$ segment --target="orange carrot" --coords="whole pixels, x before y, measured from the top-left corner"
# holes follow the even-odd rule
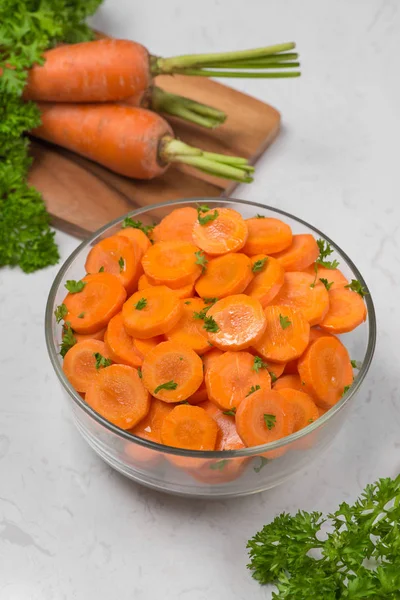
[[[75,332],[74,333],[74,338],[75,336],[77,342],[81,342],[86,340],[89,339],[93,339],[97,340],[104,341],[104,336],[106,331],[106,327],[103,328],[93,333],[87,334],[79,334]]]
[[[233,253],[217,257],[209,261],[205,271],[197,281],[195,285],[196,292],[203,298],[211,297],[215,297],[219,299],[234,294],[240,294],[247,288],[253,277],[251,260],[245,254],[239,253]]]
[[[151,400],[149,412],[147,414],[135,427],[130,430],[132,434],[145,439],[153,441],[157,443],[161,443],[161,430],[164,419],[169,415],[173,408],[173,405],[161,401],[153,397]]]
[[[190,397],[200,386],[203,379],[203,365],[199,356],[191,349],[179,343],[167,341],[161,343],[154,349],[147,353],[143,361],[142,372],[143,382],[146,388],[154,396],[165,402],[170,402],[174,403],[183,401]]]
[[[208,415],[206,411],[198,406],[182,405],[175,407],[163,421],[161,429],[161,438],[164,445],[192,450],[214,450],[218,431],[218,426],[212,417]]]
[[[204,328],[204,321],[198,318],[199,314],[204,309],[206,305],[202,299],[198,298],[192,298],[186,301],[181,299],[182,312],[182,316],[176,325],[166,333],[166,337],[169,341],[183,344],[192,349],[201,356],[211,349],[208,340],[207,333]]]
[[[208,401],[202,403],[201,407],[215,420],[218,426],[218,432],[215,450],[219,451],[222,450],[232,450],[244,448],[245,446],[238,434],[236,429],[234,416],[228,415],[212,402]]]
[[[274,299],[283,285],[285,272],[283,268],[277,260],[261,253],[251,257],[252,266],[254,277],[247,287],[245,293],[254,298],[258,299],[264,308]]]
[[[105,343],[109,354],[114,362],[128,365],[134,367],[139,367],[142,363],[142,358],[135,346],[133,338],[127,333],[123,324],[122,314],[119,313],[111,319],[108,325],[105,337]]]
[[[154,242],[167,241],[174,241],[178,240],[190,243],[193,243],[192,238],[192,232],[194,224],[197,219],[197,213],[195,209],[191,207],[183,207],[172,210],[167,216],[163,218],[153,231],[153,236]]]
[[[323,337],[330,336],[330,334],[316,327],[311,327],[310,330],[309,345],[318,338]],[[285,375],[288,374],[298,375],[298,359],[294,359],[286,363],[284,370]]]
[[[151,245],[150,239],[148,237],[144,232],[137,228],[131,227],[125,227],[118,231],[116,235],[124,237],[132,241],[135,247],[139,247],[142,256]]]
[[[133,292],[136,288],[140,272],[140,261],[142,254],[139,245],[123,236],[114,235],[106,238],[97,243],[90,251],[85,262],[85,268],[88,273],[98,273],[101,268],[103,272],[110,273],[118,277],[123,285],[129,293]]]
[[[255,350],[264,358],[268,361],[285,362],[299,357],[304,351],[308,344],[310,327],[302,313],[287,306],[272,305],[266,307],[265,312],[267,323],[265,332],[259,341],[253,345]]]
[[[273,255],[280,263],[286,271],[300,271],[307,268],[310,265],[315,262],[319,255],[319,249],[315,239],[311,234],[298,234],[293,236],[292,244],[287,249]]]
[[[96,355],[102,356],[105,359],[110,359],[111,357],[107,350],[106,345],[101,341],[92,339],[88,339],[72,346],[65,355],[63,363],[63,371],[73,387],[79,392],[86,392],[90,384],[98,375],[100,368],[95,366],[99,363],[97,362]]]
[[[347,350],[344,346],[337,338],[331,336],[329,337],[321,337],[312,343],[298,362],[298,368],[300,377],[304,384],[303,389],[313,397],[316,404],[322,408],[331,408],[342,396],[346,386],[352,385],[353,379],[353,371],[349,355]]]
[[[246,223],[248,228],[248,237],[245,245],[242,252],[250,256],[258,254],[270,254],[279,252],[288,248],[292,242],[292,232],[290,226],[277,218],[254,218],[246,219]]]
[[[82,279],[83,287],[81,291],[68,294],[63,301],[68,311],[65,317],[65,321],[70,323],[73,330],[79,333],[84,334],[95,332],[106,326],[109,320],[121,310],[122,305],[126,298],[126,291],[119,279],[115,275],[108,273],[98,273],[87,275]]]
[[[329,290],[329,309],[325,317],[319,324],[323,331],[340,334],[352,331],[366,319],[367,313],[365,303],[359,294],[345,287],[340,287]]]
[[[172,290],[176,296],[180,299],[184,299],[189,298],[193,295],[194,289],[194,285],[191,283],[187,285],[173,290]],[[139,279],[138,284],[138,289],[141,290],[145,289],[149,287],[153,287],[158,284],[154,283],[147,275],[143,274]]]
[[[157,336],[145,339],[133,338],[134,346],[137,352],[143,360],[147,353],[156,347],[161,342],[165,341],[165,337],[162,335]]]
[[[198,389],[193,395],[188,398],[188,403],[196,405],[202,403],[208,400],[208,394],[204,378],[202,382]],[[212,348],[211,350],[202,356],[204,376],[206,374],[208,369],[215,360],[217,358],[223,354],[223,352],[216,348]]]
[[[175,240],[169,241],[159,242],[150,247],[143,257],[142,264],[146,275],[158,285],[166,285],[173,289],[176,289],[193,283],[201,275],[202,267],[198,257],[200,253],[199,249],[191,243]]]
[[[146,416],[150,407],[150,397],[141,380],[136,369],[126,365],[112,365],[108,367],[100,370],[99,374],[89,387],[86,393],[86,401],[93,409],[110,422],[122,429],[131,429]]]
[[[207,330],[209,339],[217,348],[224,350],[241,350],[253,345],[260,339],[266,328],[266,318],[262,307],[259,301],[244,294],[233,295],[218,301],[208,310],[204,322],[204,328]]]
[[[126,301],[122,308],[123,323],[128,333],[134,338],[145,339],[151,338],[165,333],[175,326],[179,319],[182,313],[182,308],[179,300],[173,292],[165,286],[156,286],[135,293]]]
[[[289,388],[279,389],[279,394],[285,398],[287,402],[291,405],[294,416],[294,427],[293,431],[296,432],[314,422],[319,418],[319,411],[313,399],[307,394],[300,390]]]
[[[285,374],[276,381],[273,385],[273,390],[278,391],[288,388],[293,389],[299,391],[304,391],[304,387],[298,374]]]
[[[273,300],[274,304],[291,307],[302,311],[304,317],[307,319],[311,326],[319,324],[323,320],[329,309],[329,299],[328,292],[325,287],[321,282],[314,283],[314,277],[307,273],[293,271],[285,274],[283,286]]]
[[[200,206],[198,218],[194,225],[193,232],[193,240],[195,244],[205,252],[211,255],[220,255],[232,252],[236,252],[242,248],[247,241],[248,231],[246,223],[240,213],[232,209],[226,208],[219,208],[202,212]]]
[[[271,379],[267,368],[255,368],[256,363],[253,356],[247,352],[226,352],[214,360],[206,371],[205,376],[205,380],[209,399],[223,410],[228,411],[236,409],[247,395],[259,388],[267,390],[271,389]]]
[[[317,273],[317,280],[326,279],[328,283],[332,283],[330,289],[334,289],[341,286],[348,284],[348,280],[339,269],[329,269],[324,267],[320,265],[312,264],[304,270],[307,274],[308,273],[314,277]]]

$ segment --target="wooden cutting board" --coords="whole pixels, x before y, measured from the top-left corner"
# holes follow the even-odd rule
[[[238,184],[201,173],[183,165],[171,166],[163,176],[151,181],[139,181],[118,175],[90,161],[61,148],[49,145],[43,142],[32,141],[33,163],[29,178],[30,183],[42,193],[55,227],[82,239],[111,220],[136,208],[179,198],[230,196]],[[208,130],[173,118],[169,119],[177,136],[187,143],[210,151],[247,157],[253,165],[278,134],[280,125],[280,113],[271,106],[217,82],[202,78],[178,76],[161,76],[156,79],[156,84],[168,91],[185,96],[216,107],[227,113],[228,117],[224,125],[215,130]]]

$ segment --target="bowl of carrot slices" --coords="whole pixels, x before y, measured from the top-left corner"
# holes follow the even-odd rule
[[[376,325],[373,303],[361,274],[344,252],[316,228],[285,212],[255,203],[230,199],[180,200],[140,209],[103,227],[75,250],[62,267],[51,288],[46,311],[46,338],[50,359],[70,405],[77,428],[95,452],[112,467],[137,482],[162,491],[196,497],[224,497],[245,495],[274,487],[305,466],[329,446],[343,424],[370,365],[375,347]]]

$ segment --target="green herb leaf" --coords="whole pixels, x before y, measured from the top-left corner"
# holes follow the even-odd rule
[[[200,265],[202,268],[202,273],[204,273],[206,271],[208,260],[202,250],[198,250],[200,251],[195,252],[196,259],[195,264]]]
[[[220,331],[220,329],[213,317],[207,317],[207,315],[204,319],[204,329],[209,332],[216,333]]]
[[[140,367],[138,367],[137,370],[139,378],[142,379],[142,368]]]
[[[324,285],[327,290],[328,292],[332,286],[334,282],[327,282],[329,281],[325,278],[320,278],[319,281]]]
[[[122,224],[122,228],[127,228],[129,227],[141,230],[148,237],[150,237],[151,233],[152,233],[155,226],[156,225],[146,226],[140,221],[136,221],[129,217],[128,217],[126,218],[125,218]]]
[[[351,364],[354,370],[355,369],[360,370],[362,366],[362,363],[358,361],[354,360],[351,360]]]
[[[265,258],[257,260],[253,265],[252,270],[252,272],[256,273],[262,271],[264,267],[268,260],[268,257],[265,257]]]
[[[137,310],[143,310],[147,305],[147,299],[145,298],[141,298],[135,305],[134,303],[134,308]]]
[[[210,305],[211,306],[217,302],[218,300],[218,298],[214,297],[207,297],[203,298],[203,300],[206,305]]]
[[[252,367],[252,370],[257,372],[258,373],[260,369],[267,369],[268,365],[258,356],[255,356],[254,359]]]
[[[162,384],[161,384],[155,388],[154,393],[155,394],[162,390],[174,390],[177,388],[178,384],[172,380],[169,381]]]
[[[191,303],[192,302],[188,300],[183,303],[186,305],[190,305]]]
[[[284,329],[285,329],[291,325],[291,322],[287,316],[284,316],[280,314],[279,316],[280,324],[283,330]]]
[[[269,462],[269,459],[268,459],[264,457],[260,456],[260,462],[259,466],[253,468],[253,470],[257,473],[259,473],[264,466]]]
[[[264,414],[264,420],[265,424],[268,429],[268,430],[272,430],[274,428],[276,421],[276,416],[271,414]]]
[[[232,407],[234,408],[224,411],[223,410],[223,414],[229,416],[235,416],[236,414],[236,407]]]
[[[265,216],[260,214],[256,214],[256,218],[260,219],[263,218],[267,218]]]
[[[85,314],[84,312],[81,312],[77,317],[81,319],[84,318]]]
[[[276,382],[278,378],[277,377],[274,372],[270,371],[269,370],[269,374],[271,378],[271,382],[274,383]]]
[[[359,294],[362,298],[369,294],[358,280],[352,279],[350,284],[343,286]]]
[[[56,320],[57,323],[61,323],[59,322],[64,319],[68,312],[68,310],[65,304],[63,302],[61,305],[57,306],[54,312],[54,313]]]
[[[94,358],[95,356],[96,362],[95,366],[97,370],[101,368],[104,368],[109,366],[113,363],[112,362],[111,360],[105,357],[98,352],[97,352],[93,354]]]
[[[102,266],[100,267],[98,272],[101,273],[105,271],[104,266]]]
[[[214,345],[209,341],[207,342],[210,347],[214,347]]]
[[[120,270],[120,273],[124,271],[125,269],[125,261],[123,257],[121,255],[118,262]]]
[[[210,464],[210,469],[213,470],[222,470],[228,462],[228,460],[227,459],[223,459],[214,463]]]
[[[74,333],[69,322],[65,322],[63,326],[63,330],[62,341],[60,345],[60,355],[64,358],[69,349],[77,343]]]
[[[65,284],[65,288],[67,289],[69,293],[73,294],[78,293],[82,291],[86,285],[86,282],[82,281],[83,280],[78,281],[74,280],[67,280]]]
[[[200,204],[202,205],[197,204],[197,210],[198,214],[201,213],[206,213],[206,212],[210,211],[210,207],[206,204]]]
[[[260,389],[260,385],[256,384],[258,385],[253,386],[255,385],[251,386],[251,387],[249,391],[246,395],[246,397],[247,397]]]
[[[218,216],[219,212],[215,209],[213,213],[207,214],[204,216],[201,215],[206,211],[202,210],[199,210],[199,206],[198,209],[198,221],[201,226],[204,226],[210,222],[214,221]]]
[[[350,389],[351,385],[346,385],[348,386],[345,386],[343,391],[343,395],[346,394],[349,389]]]
[[[329,261],[325,260],[333,253],[333,249],[327,241],[320,238],[317,241],[319,251],[319,255],[314,265],[315,277],[313,282],[309,287],[315,287],[316,282],[318,274],[318,267],[321,266],[328,269],[335,269],[339,266],[339,262],[337,260]]]

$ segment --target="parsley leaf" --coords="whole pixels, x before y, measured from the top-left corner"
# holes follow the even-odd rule
[[[280,314],[279,316],[280,324],[283,330],[284,329],[285,329],[291,325],[291,322],[287,316],[284,316]]]
[[[201,213],[206,213],[206,212],[210,211],[210,207],[206,204],[200,204],[202,205],[197,204],[197,210],[198,214]]]
[[[362,363],[358,361],[354,360],[351,360],[351,364],[354,370],[355,369],[360,370],[362,366]]]
[[[357,280],[352,279],[350,284],[345,285],[344,287],[349,289],[359,294],[362,298],[367,295],[368,295],[368,293],[359,281]]]
[[[204,307],[201,311],[194,311],[193,313],[193,317],[194,319],[198,319],[205,320],[207,311],[210,309],[217,300],[218,299],[207,299],[212,301]]]
[[[251,387],[249,391],[246,395],[246,397],[247,397],[260,389],[260,385],[256,384],[258,385],[253,386],[255,385],[251,386]]]
[[[129,227],[141,230],[147,237],[150,237],[151,233],[152,233],[155,226],[156,225],[146,226],[140,221],[136,221],[129,217],[128,217],[126,218],[125,218],[122,224],[122,228],[127,228]]]
[[[86,313],[82,312],[76,317],[81,319],[84,318],[85,314]]]
[[[262,358],[258,357],[260,356],[255,356],[254,359],[253,363],[252,370],[257,372],[258,373],[260,369],[265,369],[268,367],[267,363],[263,362]]]
[[[112,362],[111,360],[105,357],[98,352],[97,352],[93,354],[94,358],[95,356],[96,362],[95,366],[97,370],[101,368],[104,368],[109,366],[113,363]]]
[[[265,258],[257,260],[253,265],[252,270],[253,273],[256,273],[262,271],[264,267],[268,260],[268,257],[265,257]]]
[[[60,355],[64,358],[69,349],[77,343],[74,333],[69,322],[65,322],[63,327],[63,331],[62,340],[60,346]]]
[[[348,386],[345,386],[343,391],[343,395],[346,394],[349,389],[350,389],[351,385],[346,385]]]
[[[138,367],[137,370],[139,378],[142,379],[142,368],[140,367]]]
[[[125,269],[125,261],[123,257],[121,255],[118,262],[120,270],[120,273],[124,271]]]
[[[214,297],[204,297],[203,300],[207,305],[211,305],[215,304],[218,300],[218,298]]]
[[[204,324],[203,328],[207,331],[209,332],[216,333],[220,331],[220,329],[213,317],[207,317],[207,315],[204,319]]]
[[[101,273],[105,271],[104,266],[102,266],[100,267],[98,272]]]
[[[236,414],[236,407],[232,407],[234,408],[224,411],[223,410],[223,414],[229,416],[235,416]]]
[[[276,423],[276,416],[271,414],[264,414],[264,421],[266,426],[268,430],[272,430],[274,427]]]
[[[315,287],[318,274],[318,267],[321,266],[325,268],[330,270],[335,269],[339,266],[339,262],[336,260],[331,261],[325,260],[333,253],[333,249],[327,241],[320,238],[317,242],[319,253],[318,257],[314,265],[315,277],[313,282],[309,287]]]
[[[174,390],[177,388],[178,384],[172,380],[169,381],[162,384],[161,384],[155,388],[154,393],[155,394],[162,390]]]
[[[324,285],[327,290],[328,292],[332,286],[334,282],[327,282],[329,281],[325,278],[320,278],[319,281]]]
[[[277,377],[274,372],[270,371],[269,370],[269,374],[271,378],[271,382],[273,383],[277,381],[278,378]]]
[[[134,308],[137,310],[141,310],[145,308],[147,305],[147,299],[145,298],[141,298],[135,305],[134,303]]]
[[[260,214],[256,214],[256,217],[257,219],[266,218],[265,216]]]
[[[258,467],[254,467],[253,470],[257,473],[259,473],[264,466],[269,462],[269,459],[266,458],[262,456],[260,456],[260,464]]]
[[[223,459],[214,463],[210,464],[210,469],[213,470],[222,470],[228,462],[228,460],[227,459]]]
[[[200,251],[195,252],[196,259],[195,264],[200,265],[202,268],[202,273],[204,273],[206,271],[208,260],[202,250],[198,250]]]
[[[191,303],[192,302],[188,300],[183,303],[186,305],[190,305]]]
[[[61,305],[57,306],[54,312],[54,313],[56,320],[57,323],[61,323],[59,322],[64,319],[68,312],[68,310],[65,304],[63,302]]]
[[[214,221],[218,216],[219,212],[215,209],[213,213],[207,214],[204,216],[201,215],[206,211],[200,209],[202,208],[200,207],[197,208],[198,216],[198,221],[201,226],[204,226],[210,222]]]
[[[86,282],[85,282],[81,280],[78,281],[74,280],[67,280],[65,284],[65,288],[69,291],[68,292],[72,294],[81,292],[84,288],[86,286]]]

